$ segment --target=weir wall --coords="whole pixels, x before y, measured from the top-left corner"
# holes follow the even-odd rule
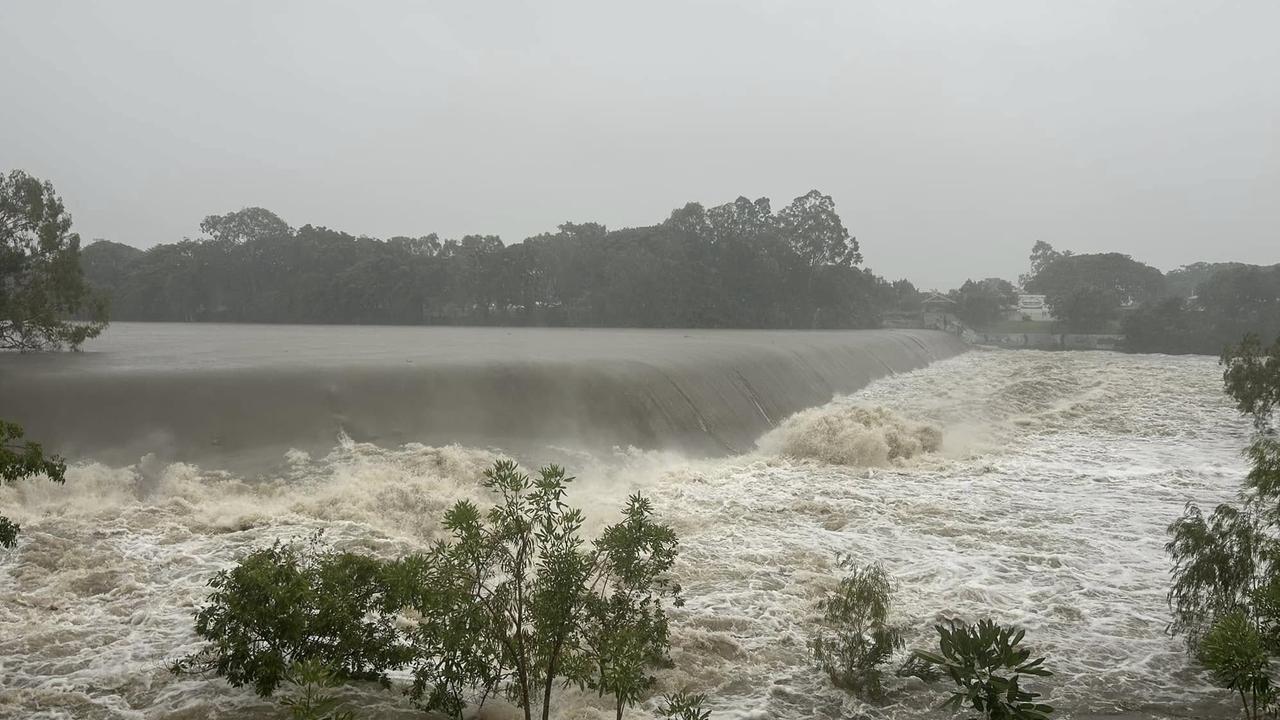
[[[703,455],[730,454],[750,449],[756,439],[790,414],[856,390],[884,375],[913,370],[964,351],[968,346],[951,334],[924,330],[825,331],[750,331],[454,328],[358,328],[323,326],[258,326],[119,323],[79,354],[0,355],[0,417],[23,424],[29,437],[70,458],[129,464],[148,452],[168,460],[215,462],[253,452],[281,453],[291,447],[314,452],[331,448],[342,433],[359,442],[461,444],[509,448],[534,443],[590,448],[618,446],[673,449]]]

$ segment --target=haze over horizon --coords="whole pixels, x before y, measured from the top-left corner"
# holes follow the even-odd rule
[[[352,5],[226,3],[210,6],[150,1],[98,5],[17,0],[0,8],[0,90],[10,101],[0,116],[0,164],[53,181],[85,242],[100,237],[143,247],[197,235],[201,217],[253,205],[267,206],[295,226],[309,223],[372,236],[493,233],[511,244],[572,219],[618,227],[653,224],[689,200],[715,206],[739,195],[772,197],[775,208],[815,187],[830,195],[874,271],[944,290],[972,276],[1017,278],[1036,239],[1079,252],[1120,251],[1165,270],[1199,260],[1275,263],[1280,245],[1280,42],[1280,3],[1132,2],[845,3],[721,2],[613,7],[584,2],[544,4],[493,3],[427,9],[405,1]]]

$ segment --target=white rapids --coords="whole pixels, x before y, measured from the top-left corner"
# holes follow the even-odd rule
[[[1212,358],[995,351],[974,352],[875,382],[862,391],[792,417],[759,441],[756,452],[727,459],[690,461],[675,454],[619,450],[603,456],[550,448],[526,463],[559,462],[579,477],[573,494],[599,528],[629,491],[645,491],[682,538],[678,571],[688,602],[673,618],[675,670],[663,672],[660,691],[687,688],[712,695],[713,718],[936,717],[942,689],[893,680],[890,705],[873,708],[832,689],[808,661],[807,639],[817,597],[836,582],[838,553],[882,563],[898,582],[897,620],[910,626],[909,646],[930,642],[939,619],[989,617],[1028,628],[1028,642],[1049,658],[1048,700],[1070,717],[1232,717],[1235,708],[1188,660],[1179,639],[1167,637],[1165,529],[1189,500],[1208,505],[1232,497],[1243,475],[1248,427],[1222,395],[1219,369]],[[0,556],[0,718],[271,718],[279,710],[216,679],[174,678],[165,665],[196,646],[190,620],[211,576],[254,547],[323,530],[333,544],[391,555],[423,546],[435,537],[441,512],[459,497],[485,501],[477,478],[500,450],[412,445],[383,448],[344,440],[324,458],[293,451],[258,476],[244,477],[146,458],[128,467],[74,464],[64,487],[33,480],[0,490],[0,507],[25,527],[19,547]],[[420,717],[398,693],[359,688],[348,695],[363,717]],[[566,718],[612,718],[611,709],[591,695],[568,692],[558,705]],[[652,704],[631,711],[627,717],[650,717]]]

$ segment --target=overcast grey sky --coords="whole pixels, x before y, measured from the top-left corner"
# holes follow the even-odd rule
[[[655,223],[689,200],[716,205],[740,195],[773,197],[775,208],[814,187],[830,194],[875,271],[945,289],[973,276],[1017,276],[1037,238],[1078,251],[1120,250],[1166,270],[1196,260],[1280,261],[1280,2],[1021,0],[978,2],[800,2],[733,0],[722,2],[239,2],[3,0],[0,11],[0,168],[19,167],[55,182],[85,239],[103,237],[143,247],[195,235],[202,216],[250,205],[268,206],[295,226],[310,223],[367,235],[498,233],[510,244],[571,219],[616,227]]]

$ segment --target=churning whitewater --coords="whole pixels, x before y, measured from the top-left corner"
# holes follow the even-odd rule
[[[912,628],[907,647],[932,641],[934,621],[985,615],[1028,628],[1028,638],[1054,669],[1047,699],[1072,716],[1231,717],[1233,709],[1189,663],[1178,639],[1167,637],[1165,529],[1189,500],[1208,505],[1229,498],[1243,476],[1248,427],[1221,394],[1219,369],[1211,357],[978,351],[876,381],[858,393],[792,416],[759,440],[756,451],[726,459],[692,461],[672,453],[623,450],[597,455],[553,447],[517,458],[527,465],[557,461],[578,476],[572,497],[600,528],[628,492],[644,491],[682,539],[677,572],[688,602],[672,617],[675,669],[662,675],[660,691],[688,688],[713,695],[714,718],[931,717],[942,692],[914,681],[895,684],[889,707],[869,707],[834,689],[810,663],[807,643],[817,598],[838,581],[837,555],[882,563],[898,583],[895,620]],[[323,532],[325,543],[389,556],[421,548],[438,536],[441,513],[461,497],[485,503],[479,475],[503,450],[415,445],[380,447],[343,439],[325,456],[292,451],[259,475],[239,475],[144,457],[130,467],[76,464],[63,487],[35,480],[0,489],[0,503],[25,529],[19,545],[0,564],[0,716],[19,718],[268,718],[277,709],[219,680],[171,676],[167,664],[198,646],[190,624],[211,576],[258,546]],[[369,717],[420,717],[399,694],[372,689],[348,696]],[[564,718],[606,718],[613,712],[594,696],[566,691]],[[489,717],[504,717],[503,708],[485,707]],[[649,705],[628,715],[648,717]]]

